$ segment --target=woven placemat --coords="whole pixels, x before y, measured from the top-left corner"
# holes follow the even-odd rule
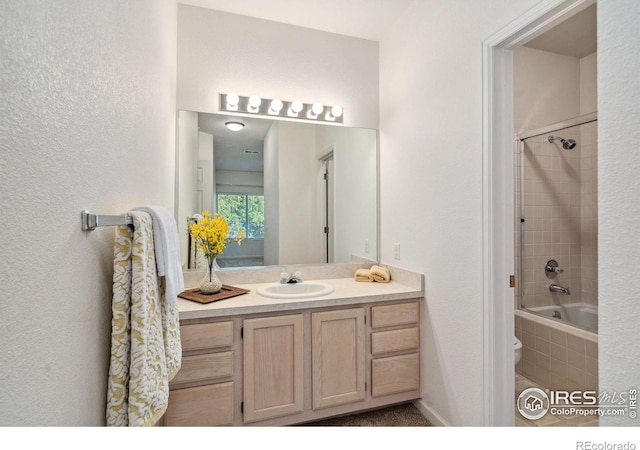
[[[182,292],[178,295],[181,299],[182,298],[200,303],[205,304],[229,298],[244,294],[250,292],[249,290],[223,284],[221,289],[217,294],[202,294],[199,288],[189,289]]]

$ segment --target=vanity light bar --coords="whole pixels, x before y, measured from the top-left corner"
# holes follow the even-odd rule
[[[299,101],[286,101],[278,99],[265,99],[256,95],[252,95],[248,97],[240,96],[234,93],[220,94],[220,110],[230,112],[246,113],[278,117],[304,119],[337,123],[343,123],[343,108],[337,105],[333,106],[325,106],[319,103],[310,104],[306,104]]]

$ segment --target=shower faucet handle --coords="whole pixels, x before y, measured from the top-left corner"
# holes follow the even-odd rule
[[[547,261],[546,265],[545,266],[545,275],[550,279],[555,278],[558,274],[563,273],[564,269],[560,268],[557,262],[558,261],[552,260]]]

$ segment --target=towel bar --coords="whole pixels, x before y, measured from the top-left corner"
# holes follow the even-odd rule
[[[98,215],[85,210],[81,212],[82,228],[83,231],[91,231],[98,227],[107,226],[129,225],[133,225],[133,217],[126,215]]]

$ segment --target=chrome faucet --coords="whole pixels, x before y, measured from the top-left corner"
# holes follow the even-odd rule
[[[280,283],[283,284],[302,283],[303,281],[301,272],[297,271],[296,272],[289,274],[285,272],[282,272],[281,275]]]
[[[560,293],[567,295],[570,295],[570,290],[569,288],[560,286],[555,284],[551,284],[550,286],[549,284],[549,291],[553,292]]]

